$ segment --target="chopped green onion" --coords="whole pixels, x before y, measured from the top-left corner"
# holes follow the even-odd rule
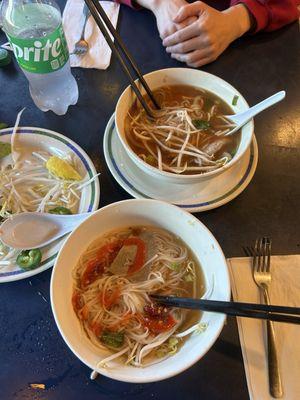
[[[145,161],[149,164],[155,164],[156,159],[155,158],[155,157],[151,155],[147,155]]]
[[[206,130],[210,128],[211,126],[209,121],[197,119],[193,119],[195,120],[192,120],[192,122],[195,128],[201,130],[199,129],[203,130]]]
[[[177,352],[178,348],[177,347],[178,343],[178,339],[176,338],[171,338],[173,337],[169,338],[168,342],[168,346],[169,350],[168,355],[173,355]]]
[[[191,282],[194,281],[194,278],[192,274],[188,274],[184,276],[184,280],[187,282]]]
[[[8,126],[6,123],[2,122],[0,122],[0,130],[3,129],[7,128]]]
[[[178,343],[178,339],[174,337],[170,337],[168,341],[168,344],[172,347],[176,346]]]
[[[167,266],[172,270],[178,272],[180,268],[180,264],[175,262],[173,263],[172,263],[169,265]]]
[[[178,349],[177,344],[178,346],[179,341],[178,339],[174,337],[170,337],[167,342],[161,345],[156,351],[156,353],[155,353],[158,358],[162,358],[166,356],[170,356],[175,354],[176,353]]]
[[[72,214],[71,210],[65,207],[61,206],[58,206],[54,208],[49,210],[48,212],[52,214],[65,215],[70,215]]]
[[[9,143],[0,142],[0,159],[10,154],[11,152],[11,144]],[[1,126],[0,124],[0,128],[1,130]]]
[[[236,95],[233,97],[232,104],[234,106],[236,106],[238,101],[239,97],[240,96]]]
[[[100,338],[101,342],[105,345],[109,347],[115,348],[119,348],[123,345],[124,341],[124,333],[122,332],[116,332],[104,331]]]
[[[163,349],[158,349],[155,353],[158,358],[162,358],[165,357],[166,353],[167,352]]]

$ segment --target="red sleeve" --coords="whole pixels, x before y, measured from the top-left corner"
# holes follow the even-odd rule
[[[133,8],[137,8],[137,6],[133,4],[133,1],[131,0],[115,0],[116,3],[124,4],[129,6]]]
[[[300,0],[231,0],[229,5],[235,5],[241,3],[245,5],[256,20],[256,28],[254,32],[257,32],[262,30],[267,31],[272,31],[278,29],[287,24],[291,23],[299,18],[299,12],[298,7],[296,7],[300,5]]]

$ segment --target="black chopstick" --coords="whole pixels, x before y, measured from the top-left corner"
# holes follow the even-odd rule
[[[151,295],[151,298],[161,304],[168,306],[176,307],[180,308],[197,309],[204,311],[217,312],[233,316],[237,316],[262,319],[271,320],[279,322],[285,322],[289,323],[300,324],[300,317],[295,315],[300,315],[300,307],[292,307],[249,303],[235,302],[228,302],[212,300],[196,299],[175,297],[173,296],[167,296]]]
[[[137,97],[145,110],[150,117],[153,117],[153,114],[138,88],[132,75],[122,56],[121,51],[128,62],[136,73],[140,81],[151,100],[157,109],[161,109],[160,108],[152,92],[138,68],[131,55],[130,55],[121,38],[113,26],[99,2],[98,0],[84,0],[89,9],[95,21],[103,35],[109,46],[120,62],[122,67],[127,75],[130,81],[130,83]],[[110,37],[110,33],[115,38],[116,46],[114,42]],[[103,20],[105,23],[104,25]]]
[[[153,103],[158,110],[160,107],[152,92],[140,71],[137,65],[126,47],[119,34],[112,24],[103,8],[99,2],[97,2],[96,5],[98,11],[106,26],[114,38],[121,51],[123,52],[126,58],[136,73],[139,79],[150,98]]]

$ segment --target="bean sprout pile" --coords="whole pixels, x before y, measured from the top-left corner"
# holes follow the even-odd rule
[[[88,179],[85,177],[78,181],[61,179],[50,172],[45,166],[47,161],[54,154],[46,151],[35,151],[28,153],[25,148],[18,149],[16,146],[17,129],[21,114],[21,111],[18,115],[11,140],[11,155],[0,161],[0,222],[14,214],[24,212],[47,212],[52,209],[62,206],[68,208],[73,214],[79,211],[82,190],[96,178]],[[20,251],[6,246],[0,240],[0,268],[8,268],[14,266],[17,257]],[[80,170],[80,161],[72,153],[63,155],[64,160],[68,162],[76,171]]]

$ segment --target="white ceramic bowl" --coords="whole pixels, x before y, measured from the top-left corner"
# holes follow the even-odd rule
[[[96,368],[98,362],[110,353],[106,351],[101,351],[93,345],[82,330],[71,305],[72,289],[72,270],[77,263],[80,256],[91,242],[110,230],[131,225],[154,225],[165,229],[182,238],[191,248],[201,265],[205,278],[206,288],[212,288],[211,298],[218,300],[230,300],[230,286],[226,260],[218,243],[211,233],[200,221],[190,214],[173,205],[155,200],[138,200],[134,199],[111,204],[95,212],[80,225],[69,237],[60,251],[53,270],[51,282],[51,303],[56,323],[66,343],[77,357],[89,367],[108,377],[125,382],[142,383],[157,381],[171,377],[183,371],[198,361],[211,347],[221,332],[225,319],[225,315],[205,312],[200,321],[208,324],[207,330],[200,334],[194,334],[187,339],[178,353],[156,365],[142,368],[138,368],[115,361],[110,368]]]
[[[164,183],[166,182],[180,184],[185,184],[196,183],[210,179],[220,174],[229,169],[243,156],[250,145],[252,140],[254,125],[253,120],[248,123],[242,128],[241,135],[241,140],[237,152],[231,161],[227,164],[219,169],[201,174],[183,175],[162,171],[146,163],[135,154],[128,143],[125,133],[125,118],[136,97],[129,85],[121,95],[116,107],[115,119],[116,123],[116,129],[121,142],[130,158],[134,161],[136,165],[146,173],[159,179]],[[250,108],[243,96],[231,85],[222,79],[214,75],[204,72],[200,70],[184,68],[171,68],[169,69],[158,70],[145,75],[144,77],[152,90],[167,85],[178,85],[182,84],[201,88],[214,93],[233,108],[234,113],[242,112]],[[236,106],[231,106],[233,98],[238,95],[238,101]],[[144,94],[144,90],[140,85],[140,91]]]

